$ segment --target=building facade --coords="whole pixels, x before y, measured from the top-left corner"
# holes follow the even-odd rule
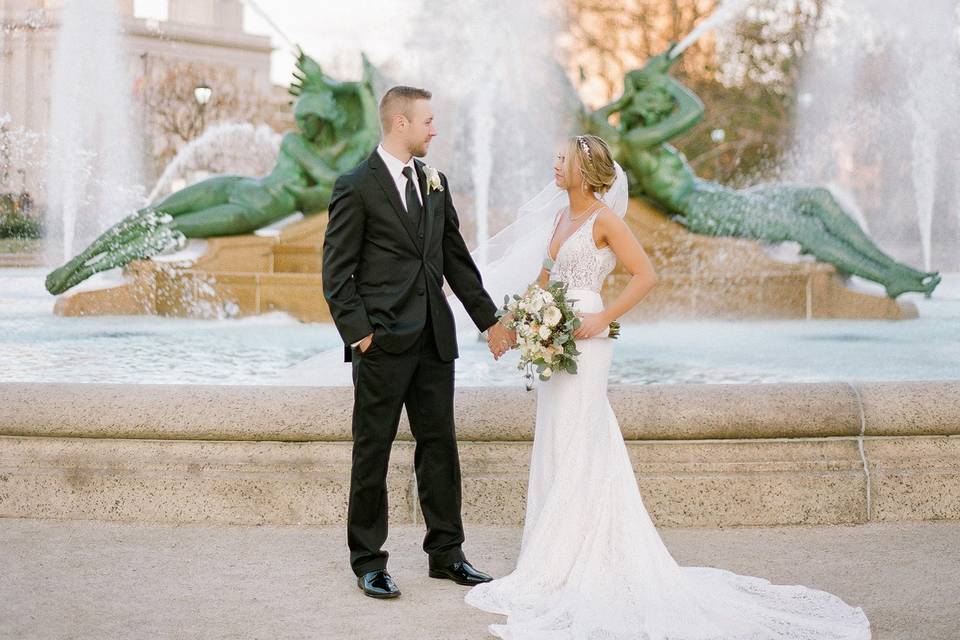
[[[144,123],[145,155],[154,153],[151,138],[164,135],[162,131],[150,131],[156,124],[150,113],[150,84],[171,70],[191,65],[229,71],[232,78],[241,78],[247,90],[261,94],[264,100],[277,102],[282,94],[281,89],[272,85],[270,79],[271,42],[268,36],[248,34],[243,29],[243,6],[241,0],[168,0],[168,19],[161,21],[134,17],[134,0],[114,0],[119,15],[126,69],[131,82],[132,100]],[[7,128],[27,132],[41,142],[32,154],[42,157],[44,135],[49,129],[53,69],[61,14],[65,0],[0,0],[0,114]],[[41,191],[42,172],[37,162],[10,170],[0,191]],[[143,158],[147,178],[155,175],[149,158]],[[211,82],[215,94],[218,88]]]

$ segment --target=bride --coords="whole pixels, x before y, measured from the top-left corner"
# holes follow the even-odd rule
[[[623,219],[628,201],[626,177],[602,139],[583,134],[570,139],[554,165],[555,181],[523,208],[518,221],[492,239],[491,254],[495,259],[483,276],[489,290],[500,294],[523,290],[528,282],[517,281],[518,268],[546,259],[537,279],[542,286],[550,279],[565,282],[583,322],[577,333],[578,374],[557,373],[537,386],[537,411],[521,549],[515,569],[508,575],[474,587],[464,596],[468,605],[507,616],[505,623],[488,626],[494,636],[519,640],[535,639],[740,640],[858,640],[871,638],[869,623],[861,608],[851,606],[830,593],[798,585],[773,585],[766,579],[741,575],[715,567],[679,567],[662,541],[644,506],[619,426],[607,398],[607,382],[614,341],[606,337],[608,325],[638,303],[658,282],[651,262]],[[599,290],[618,259],[633,276],[623,292],[604,309]]]

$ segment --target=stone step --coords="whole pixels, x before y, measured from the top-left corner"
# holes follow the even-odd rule
[[[345,521],[348,496],[351,442],[200,441],[91,438],[35,438],[0,436],[0,517],[20,517],[177,522],[332,524]],[[960,437],[911,438],[871,437],[863,439],[866,473],[855,438],[766,441],[628,441],[627,446],[645,504],[657,524],[673,526],[714,526],[853,523],[871,521],[960,519]],[[463,514],[465,521],[488,524],[522,524],[531,442],[459,443],[463,480]],[[394,444],[388,481],[391,522],[420,522],[412,442],[399,441]]]
[[[0,435],[34,437],[236,441],[350,441],[353,391],[351,387],[53,383],[0,383]],[[960,380],[929,381],[732,384],[610,385],[608,395],[625,440],[736,440],[875,436],[918,437],[960,434]],[[514,387],[461,387],[456,390],[455,415],[458,436],[461,441],[494,442],[532,441],[536,394]],[[401,416],[398,439],[412,441],[405,414]]]
[[[657,268],[661,283],[623,319],[627,321],[652,321],[671,318],[718,319],[851,318],[862,319],[903,319],[917,317],[916,305],[854,290],[846,286],[831,265],[812,261],[782,262],[769,257],[759,242],[740,238],[694,235],[646,203],[632,199],[626,218]],[[54,312],[65,316],[140,313],[197,318],[240,317],[280,310],[308,323],[331,320],[321,287],[322,246],[327,216],[318,214],[290,224],[274,235],[251,234],[207,239],[205,252],[191,264],[174,266],[152,261],[136,261],[127,266],[130,283],[110,289],[69,292],[58,298]],[[603,291],[607,303],[618,295],[630,277],[621,265],[610,277]]]
[[[0,516],[176,522],[333,524],[345,519],[352,445],[349,440],[350,389],[242,388],[228,386],[3,384],[0,393]],[[878,520],[960,519],[960,381],[818,385],[666,385],[659,387],[614,387],[610,398],[622,427],[643,499],[656,523],[677,526],[712,526],[851,523]],[[458,391],[457,413],[463,483],[463,515],[467,522],[517,525],[523,520],[531,447],[532,395],[521,390],[473,389]],[[391,522],[419,522],[412,439],[405,425],[394,447],[388,481]]]
[[[45,260],[43,255],[38,253],[0,253],[0,268],[40,267],[44,265]]]
[[[244,317],[275,311],[283,311],[303,322],[330,322],[331,317],[322,293],[322,277],[309,266],[319,260],[317,253],[303,252],[273,256],[282,271],[216,272],[193,269],[154,268],[148,261],[127,267],[132,276],[128,284],[112,288],[67,293],[57,298],[55,313],[65,316],[112,314],[148,314],[195,318]],[[817,263],[804,270],[739,273],[713,273],[699,277],[670,273],[662,274],[660,282],[645,300],[622,317],[623,322],[645,322],[669,319],[710,319],[733,320],[838,318],[859,319],[907,319],[918,317],[917,307],[912,303],[863,293],[847,288],[829,266]],[[603,295],[606,305],[617,297],[629,279],[628,275],[618,272],[609,276]]]
[[[320,245],[304,244],[283,244],[273,247],[273,273],[312,273],[317,274],[321,272],[322,249]]]

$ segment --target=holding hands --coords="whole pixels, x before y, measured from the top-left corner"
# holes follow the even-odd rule
[[[517,336],[515,330],[507,328],[503,322],[498,321],[487,330],[487,338],[488,346],[495,359],[497,360],[517,342]]]

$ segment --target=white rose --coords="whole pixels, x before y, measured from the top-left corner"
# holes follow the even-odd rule
[[[551,330],[549,326],[545,325],[540,325],[538,332],[540,338],[545,340],[549,339],[551,334]]]
[[[555,327],[562,319],[562,312],[555,306],[550,306],[544,311],[543,316],[545,324],[550,327]]]
[[[423,165],[427,180],[427,192],[428,194],[433,190],[444,191],[439,171],[435,168],[428,165]]]
[[[534,296],[529,302],[529,309],[535,312],[539,311],[544,307],[544,302],[541,296]]]
[[[550,378],[552,374],[552,370],[550,367],[546,367],[541,373],[541,375],[545,378]]]

